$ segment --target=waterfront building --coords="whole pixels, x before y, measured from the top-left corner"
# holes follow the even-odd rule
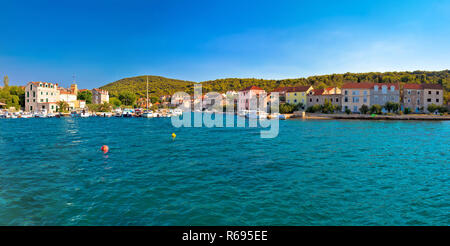
[[[400,103],[400,88],[398,83],[375,83],[370,93],[371,96],[370,101],[370,105],[375,105],[375,104],[379,105],[384,106],[387,102]],[[384,109],[383,107],[383,111],[385,111]]]
[[[25,111],[32,112],[36,111],[40,111],[55,112],[57,108],[57,102],[60,101],[60,92],[58,89],[58,84],[49,83],[45,82],[30,82],[26,84],[25,93]]]
[[[286,94],[286,103],[293,104],[297,104],[301,103],[304,105],[306,105],[307,98],[307,94],[314,88],[311,86],[301,86],[297,87],[291,87],[287,89]]]
[[[403,85],[402,94],[402,103],[403,109],[408,108],[413,112],[417,113],[423,111],[424,100],[424,96],[423,89],[421,84],[405,84]]]
[[[371,99],[370,97],[371,91],[374,87],[374,83],[345,83],[342,88],[342,109],[344,112],[347,108],[353,112],[358,113],[362,105],[371,106]]]
[[[69,88],[65,88],[59,87],[58,89],[60,97],[59,96],[59,101],[64,101],[68,104],[69,108],[69,110],[84,109],[87,103],[83,100],[77,100],[78,90],[77,84],[72,84]]]
[[[69,106],[69,110],[80,109],[85,108],[86,103],[82,100],[77,100],[77,96],[78,90],[76,84],[72,84],[70,88],[66,89],[58,86],[58,84],[51,83],[45,82],[29,82],[25,88],[25,111],[29,112],[40,111],[45,111],[49,113],[57,112],[58,106],[58,102],[63,101],[67,102]]]
[[[109,103],[109,92],[105,90],[94,88],[92,91],[92,100],[93,104],[98,104]]]
[[[272,94],[273,92],[277,92],[279,95],[279,101],[280,105],[282,103],[286,103],[286,94],[288,90],[294,88],[292,87],[280,87],[275,89],[270,93],[268,94]],[[272,99],[271,95],[269,98]]]
[[[147,98],[140,97],[140,99],[139,97],[136,103],[137,106],[141,108],[149,108],[153,106],[153,105],[149,99],[148,102],[148,106],[147,103]]]
[[[267,103],[266,93],[265,90],[259,87],[255,86],[250,86],[238,92],[238,111],[240,112],[244,110],[255,110],[263,108]]]
[[[227,91],[226,93],[222,94],[225,106],[228,105],[237,105],[238,99],[238,92],[234,91]]]
[[[306,106],[308,107],[316,105],[323,105],[327,99],[332,105],[337,106],[342,106],[342,98],[341,89],[337,87],[328,87],[330,88],[322,89],[314,89],[310,91],[307,95],[307,101]]]
[[[438,84],[422,84],[423,94],[424,99],[423,102],[423,107],[425,112],[428,112],[428,106],[432,104],[438,105],[439,106],[443,105],[443,97],[444,91],[442,85]]]

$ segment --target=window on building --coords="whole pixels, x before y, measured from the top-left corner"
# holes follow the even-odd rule
[[[35,97],[36,96],[34,90],[33,93],[33,97]]]
[[[374,91],[378,91],[378,86],[376,84],[374,87]]]
[[[411,90],[407,90],[407,94],[410,95],[411,94]]]
[[[337,98],[336,97],[335,102],[339,102],[339,98]]]
[[[316,98],[316,102],[319,102],[319,100],[320,99]]]
[[[428,101],[426,102],[431,102],[431,98],[430,98],[426,100]]]
[[[29,97],[29,92],[27,92],[27,97]]]
[[[46,102],[48,102],[48,98],[46,98]]]
[[[294,103],[297,103],[297,100],[295,98]]]
[[[348,95],[348,91],[346,89],[344,92],[345,95]]]
[[[297,96],[297,93],[294,93],[294,96]]]
[[[310,102],[312,102],[312,98],[310,98]]]
[[[427,93],[431,95],[432,94],[431,91],[427,91],[429,92]]]
[[[363,94],[366,95],[367,95],[367,91],[364,91]]]
[[[33,85],[31,83],[30,88],[31,91],[33,89]]]
[[[436,99],[436,102],[439,102],[439,99]]]
[[[31,107],[30,105],[30,111],[34,110],[33,109],[32,105]]]
[[[348,97],[345,97],[344,100],[344,102],[348,102]]]
[[[394,92],[395,90],[395,86],[391,86],[391,91]]]
[[[384,85],[382,87],[382,93],[385,94],[387,93],[387,87],[388,86]]]
[[[354,106],[353,109],[354,112],[357,112],[358,110],[357,106]]]
[[[364,103],[368,102],[367,101],[367,97],[364,97],[363,100]]]
[[[439,91],[436,91],[436,95],[439,95]]]

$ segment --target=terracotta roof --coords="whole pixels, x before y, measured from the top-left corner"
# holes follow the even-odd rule
[[[312,94],[315,95],[323,95],[325,91],[324,89],[314,89],[313,91],[312,89]]]
[[[422,88],[425,89],[432,89],[439,90],[443,90],[443,89],[442,85],[438,84],[422,84]]]
[[[258,90],[264,90],[262,88],[255,86],[250,86],[246,88],[245,88],[242,90],[239,91],[243,91]]]
[[[421,84],[404,84],[403,88],[406,89],[414,89],[418,90],[423,89]]]
[[[100,93],[101,94],[108,94],[108,91],[96,88],[94,88],[93,91],[96,91]]]
[[[60,94],[65,94],[74,95],[76,94],[72,91],[65,89],[59,89]]]
[[[373,87],[374,85],[374,87],[377,86],[380,88],[382,87],[380,86],[387,86],[389,88],[392,86],[394,86],[396,90],[399,90],[399,84],[397,83],[374,83]]]
[[[271,92],[286,92],[289,88],[293,88],[291,87],[279,87],[275,89]]]
[[[365,82],[363,83],[345,83],[342,87],[342,89],[373,89],[374,83],[369,83]]]
[[[308,91],[308,89],[312,86],[301,86],[297,87],[290,87],[288,90],[288,92],[304,92]]]
[[[56,84],[48,82],[43,82],[39,81],[35,82],[31,81],[33,82],[30,82],[27,84],[31,83],[36,85],[43,84],[49,84],[58,86],[58,84]]]

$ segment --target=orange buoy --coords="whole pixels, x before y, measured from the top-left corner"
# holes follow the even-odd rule
[[[109,151],[109,147],[107,145],[103,145],[101,148],[101,149],[105,154]]]

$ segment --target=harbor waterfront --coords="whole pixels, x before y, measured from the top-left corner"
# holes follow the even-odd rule
[[[280,121],[278,138],[261,139],[259,128],[174,128],[169,118],[107,118],[97,117],[81,118],[63,117],[40,119],[0,119],[0,225],[450,225],[449,165],[450,121],[415,121],[299,120]],[[106,155],[99,149],[104,145],[110,146]],[[175,140],[170,136],[176,132]]]

